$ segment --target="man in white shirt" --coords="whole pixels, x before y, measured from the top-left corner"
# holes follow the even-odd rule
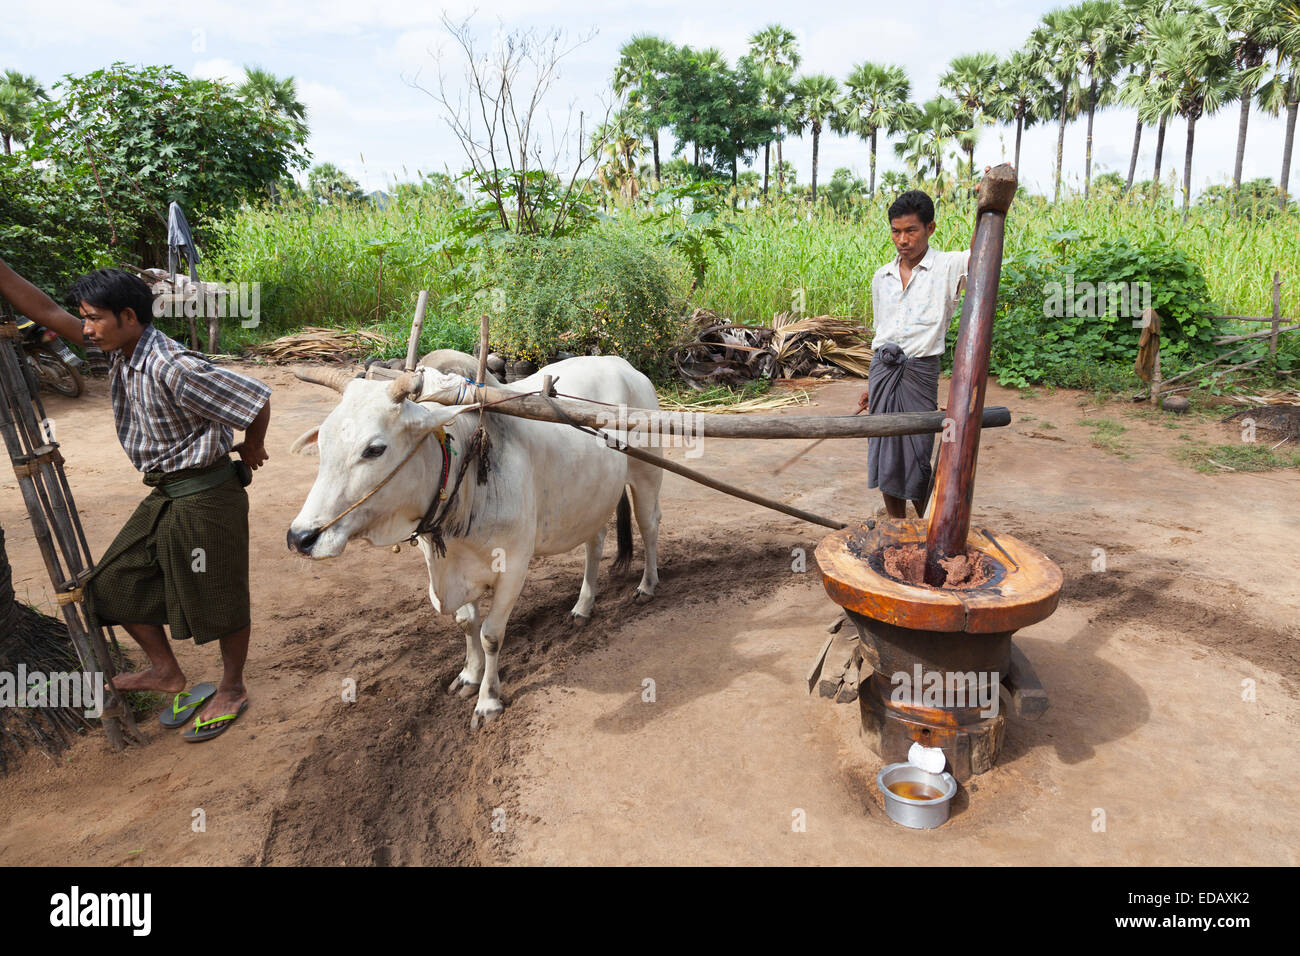
[[[888,209],[891,237],[898,254],[894,260],[877,270],[872,281],[874,336],[868,387],[859,404],[875,414],[937,410],[939,370],[947,333],[970,258],[970,251],[939,252],[928,247],[935,229],[933,201],[923,191],[913,190],[901,194]],[[868,487],[881,489],[887,513],[893,518],[906,518],[906,501],[913,500],[918,516],[924,514],[931,478],[933,434],[868,439]]]

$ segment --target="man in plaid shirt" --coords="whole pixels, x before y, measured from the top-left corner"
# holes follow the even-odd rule
[[[270,413],[270,388],[256,380],[210,364],[202,355],[186,350],[152,326],[152,293],[142,280],[119,270],[100,270],[78,279],[68,297],[79,304],[79,321],[0,261],[0,293],[31,320],[78,344],[93,344],[112,356],[111,397],[118,436],[129,458],[155,491],[144,500],[102,557],[85,588],[87,608],[103,625],[119,624],[137,641],[151,660],[148,670],[119,676],[114,684],[119,691],[155,691],[176,695],[161,720],[171,728],[196,719],[183,736],[190,741],[206,740],[221,734],[248,704],[243,674],[251,626],[248,563],[248,501],[243,482],[228,453],[236,450],[249,469],[257,469],[268,459],[264,444]],[[163,625],[170,625],[173,640],[220,641],[224,676],[219,686],[201,685],[186,695],[187,680],[168,643]],[[241,445],[232,444],[235,429],[246,432]]]

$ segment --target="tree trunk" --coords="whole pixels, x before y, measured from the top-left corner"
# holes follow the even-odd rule
[[[1019,159],[1021,148],[1021,139],[1023,128],[1023,112],[1017,114],[1015,152],[1014,166],[1019,173],[1020,168]]]
[[[1188,116],[1188,125],[1185,156],[1183,191],[1184,195],[1184,217],[1186,217],[1190,204],[1190,187],[1194,141],[1194,134],[1196,119],[1194,114]]]
[[[1235,158],[1233,180],[1233,198],[1235,203],[1240,188],[1248,123],[1253,90],[1243,89],[1241,107],[1238,126],[1238,138]]]
[[[694,145],[694,150],[693,165],[698,171],[700,164],[700,154],[698,141]]]
[[[1282,168],[1279,180],[1279,208],[1285,211],[1288,201],[1288,192],[1289,176],[1297,119],[1298,108],[1300,108],[1300,97],[1291,98],[1288,108],[1286,129],[1284,141]],[[1291,88],[1293,92],[1300,92],[1300,76],[1293,75],[1291,79]]]
[[[820,124],[813,124],[813,131],[812,175],[811,182],[811,200],[814,207],[817,199],[817,180],[819,148]]]
[[[782,147],[783,141],[783,137],[777,140],[777,175],[778,197],[784,196],[784,178],[783,155]]]
[[[869,194],[869,198],[874,198],[874,191],[876,179],[877,149],[877,129],[873,126],[871,129],[870,146],[871,144],[870,167]]]
[[[1067,109],[1068,86],[1063,85],[1060,107],[1054,195],[1054,202],[1059,201],[1062,182],[1063,150]]]
[[[1126,193],[1132,190],[1135,177],[1136,167],[1138,159],[1141,136],[1143,128],[1143,123],[1139,117],[1136,125],[1130,164],[1126,186]]]
[[[653,135],[652,139],[653,143],[653,156],[655,176],[656,183],[661,181],[661,171],[660,156],[658,136],[658,131],[656,130]]]
[[[1163,150],[1166,132],[1167,117],[1162,116],[1158,125],[1153,177],[1155,192],[1158,194],[1160,186],[1160,176]]]
[[[11,141],[10,134],[6,133],[0,135],[2,136],[5,155],[11,155]]]
[[[1088,118],[1085,155],[1085,201],[1090,197],[1090,180],[1094,122],[1096,103],[1096,79],[1090,84]]]
[[[763,186],[762,192],[765,203],[768,197],[769,173],[769,168],[770,152],[771,142],[765,144],[764,149],[764,163]]]

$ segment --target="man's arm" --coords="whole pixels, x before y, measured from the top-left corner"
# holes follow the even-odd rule
[[[236,448],[242,459],[253,470],[257,469],[268,460],[269,456],[265,449],[265,436],[268,428],[270,417],[270,398],[268,397],[264,405],[245,431],[244,441]]]
[[[0,258],[0,294],[11,303],[16,310],[37,324],[52,330],[64,338],[77,344],[84,345],[83,326],[81,321],[61,308],[46,294],[11,269],[4,261]]]

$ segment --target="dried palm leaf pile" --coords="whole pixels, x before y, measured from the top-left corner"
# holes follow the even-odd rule
[[[698,330],[693,342],[671,348],[668,357],[688,385],[698,390],[717,385],[737,386],[754,379],[768,378],[867,376],[872,356],[869,330],[852,322],[827,316],[801,318],[785,313],[775,315],[769,325],[738,325],[730,323],[710,310],[697,309],[690,319]]]
[[[386,336],[372,330],[356,329],[351,330],[304,327],[298,332],[249,347],[249,353],[279,363],[305,361],[353,362],[391,344]]]

